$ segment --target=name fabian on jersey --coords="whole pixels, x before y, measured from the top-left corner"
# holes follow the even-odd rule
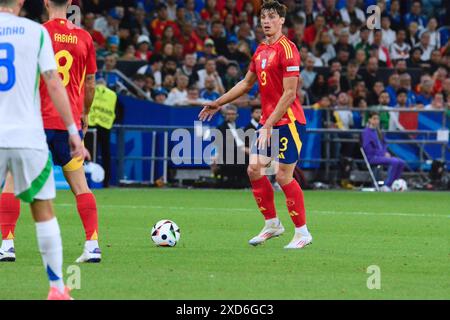
[[[55,33],[54,36],[54,40],[55,42],[71,44],[76,44],[78,43],[78,39],[76,35],[68,34],[70,35],[65,34]]]
[[[12,27],[0,27],[0,36],[6,36],[17,35],[21,35],[25,34],[25,28],[21,26],[14,26]]]

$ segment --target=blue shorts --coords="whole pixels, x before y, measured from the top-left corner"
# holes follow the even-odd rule
[[[306,132],[306,126],[301,124],[296,121],[296,122],[280,126],[274,126],[271,139],[271,146],[270,146],[264,150],[258,150],[256,144],[256,140],[259,134],[258,131],[256,134],[251,146],[251,154],[257,154],[267,156],[281,163],[288,164],[292,164],[298,161],[299,159],[302,146],[302,140],[304,139]],[[257,128],[260,129],[261,125]]]
[[[45,132],[49,149],[52,155],[53,161],[54,164],[62,167],[64,171],[75,171],[81,168],[83,165],[84,160],[79,158],[72,158],[71,153],[70,147],[68,142],[69,136],[68,132],[64,130],[56,130],[46,129]],[[80,136],[83,140],[83,135],[82,131],[79,131]]]

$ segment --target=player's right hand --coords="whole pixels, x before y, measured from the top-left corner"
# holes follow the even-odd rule
[[[85,157],[85,149],[82,143],[80,136],[78,135],[72,134],[74,135],[69,135],[69,143],[71,150],[71,154],[72,158],[80,158],[84,159]]]
[[[221,106],[217,103],[218,102],[212,101],[203,104],[203,108],[199,114],[199,120],[204,121],[210,121],[216,112],[217,113],[221,108]]]

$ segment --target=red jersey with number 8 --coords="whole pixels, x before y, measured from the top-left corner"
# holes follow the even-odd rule
[[[50,35],[55,55],[57,66],[57,70],[67,91],[69,98],[73,116],[78,129],[81,129],[81,117],[83,112],[84,102],[84,82],[87,74],[95,74],[97,70],[95,49],[92,38],[89,33],[65,19],[53,19],[44,24]],[[42,115],[45,129],[66,130],[66,127],[55,107],[41,78],[40,92]]]
[[[261,98],[262,116],[260,122],[263,126],[267,119],[274,111],[284,91],[283,84],[283,78],[290,77],[299,77],[300,73],[300,56],[295,44],[290,41],[283,35],[274,43],[270,45],[263,43],[260,44],[252,58],[249,69],[253,73],[257,74]],[[295,100],[284,115],[274,126],[278,126],[288,124],[296,121],[302,124],[306,124],[304,112],[301,106],[298,94]]]

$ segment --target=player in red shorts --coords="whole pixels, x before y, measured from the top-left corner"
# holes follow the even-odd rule
[[[262,115],[256,140],[252,147],[248,172],[254,196],[258,206],[265,219],[265,225],[262,231],[248,242],[252,245],[258,245],[271,238],[282,234],[285,230],[277,216],[274,201],[274,191],[270,182],[264,174],[264,170],[274,158],[278,165],[276,179],[285,194],[289,214],[295,226],[295,233],[293,239],[285,248],[290,249],[298,249],[303,248],[312,242],[312,237],[307,228],[306,224],[304,200],[302,189],[293,177],[293,173],[300,154],[305,129],[306,121],[297,93],[300,73],[300,55],[295,45],[282,34],[282,27],[285,21],[286,7],[277,1],[265,1],[261,8],[261,22],[266,38],[264,42],[260,44],[253,56],[249,69],[244,79],[225,94],[215,101],[205,104],[199,115],[200,120],[209,120],[224,105],[233,101],[250,90],[258,80],[261,96]],[[278,146],[277,151],[269,141],[276,129],[279,140],[274,143]]]
[[[66,12],[72,0],[45,0],[45,4],[48,9],[50,20],[43,25],[48,31],[51,38],[59,73],[66,88],[70,101],[74,118],[81,137],[85,134],[87,127],[87,118],[95,93],[95,74],[97,70],[95,51],[92,39],[88,32],[75,25],[66,19]],[[97,263],[101,261],[101,253],[98,242],[98,217],[96,201],[87,184],[83,164],[84,159],[71,157],[68,141],[68,133],[50,98],[46,86],[42,85],[41,79],[40,93],[42,114],[47,141],[54,163],[62,167],[65,176],[76,198],[77,208],[85,230],[86,238],[83,254],[77,259],[76,263],[87,262]],[[14,231],[20,212],[20,201],[14,197],[13,179],[8,175],[0,200],[0,221],[3,241],[1,249],[9,255],[5,261],[15,261],[14,236]]]

